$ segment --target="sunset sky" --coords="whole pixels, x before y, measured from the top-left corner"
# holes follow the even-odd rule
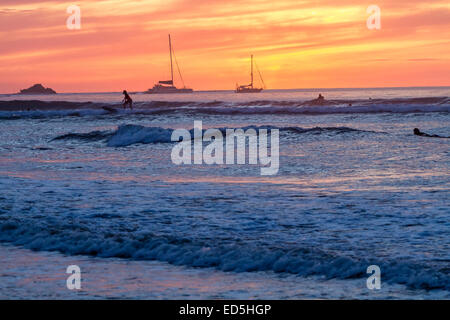
[[[250,53],[254,54],[268,88],[362,87],[409,86],[450,86],[450,2],[446,0],[375,0],[371,2],[352,0],[238,0],[89,0],[73,2],[60,1],[2,0],[0,4],[0,93],[12,93],[38,82],[59,92],[96,92],[128,90],[141,91],[152,87],[156,81],[170,79],[167,34],[172,34],[175,50],[186,84],[196,90],[223,89],[234,89],[236,81],[244,84],[249,81]],[[369,14],[365,11],[371,3],[381,7],[381,30],[369,30],[365,24]],[[81,7],[81,30],[68,30],[65,23],[69,15],[66,10],[72,3]]]

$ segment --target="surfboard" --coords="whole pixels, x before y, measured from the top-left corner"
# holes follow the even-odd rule
[[[101,108],[103,108],[103,109],[111,113],[116,113],[119,111],[116,109],[111,107],[105,106]]]

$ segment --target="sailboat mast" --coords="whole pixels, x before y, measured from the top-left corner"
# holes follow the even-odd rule
[[[169,33],[169,45],[170,55],[171,71],[171,75],[172,85],[174,85],[173,68],[172,56],[172,52],[171,37]]]
[[[253,73],[253,55],[251,55],[251,86],[253,89],[253,83],[254,79],[252,78],[254,78]]]

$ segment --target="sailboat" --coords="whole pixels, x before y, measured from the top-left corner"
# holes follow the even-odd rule
[[[236,93],[258,93],[262,91],[264,89],[262,88],[256,88],[255,89],[254,84],[253,59],[253,55],[251,55],[251,83],[248,85],[243,85],[239,86],[237,83],[236,88]],[[262,83],[264,84],[261,74],[258,68],[258,72]]]
[[[169,42],[170,60],[171,76],[171,80],[167,80],[161,81],[154,85],[154,87],[144,92],[148,94],[162,94],[185,93],[192,93],[194,89],[187,88],[184,83],[178,63],[172,47],[171,37],[169,33]],[[175,56],[175,60],[180,77],[183,84],[183,88],[178,88],[174,86],[173,63],[173,56]]]

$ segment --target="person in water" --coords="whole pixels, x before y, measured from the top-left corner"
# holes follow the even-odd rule
[[[133,100],[131,98],[128,94],[126,90],[123,91],[124,96],[123,105],[124,109],[126,109],[128,105],[131,108],[129,109],[133,109],[132,104],[133,104]]]
[[[414,128],[413,133],[414,131],[414,135],[425,137],[440,138],[450,138],[450,137],[445,137],[437,135],[432,135],[422,132],[417,128]]]
[[[324,103],[328,103],[328,100],[327,102],[322,94],[319,94],[318,98],[315,99],[307,102],[309,105],[320,106],[326,104]]]

